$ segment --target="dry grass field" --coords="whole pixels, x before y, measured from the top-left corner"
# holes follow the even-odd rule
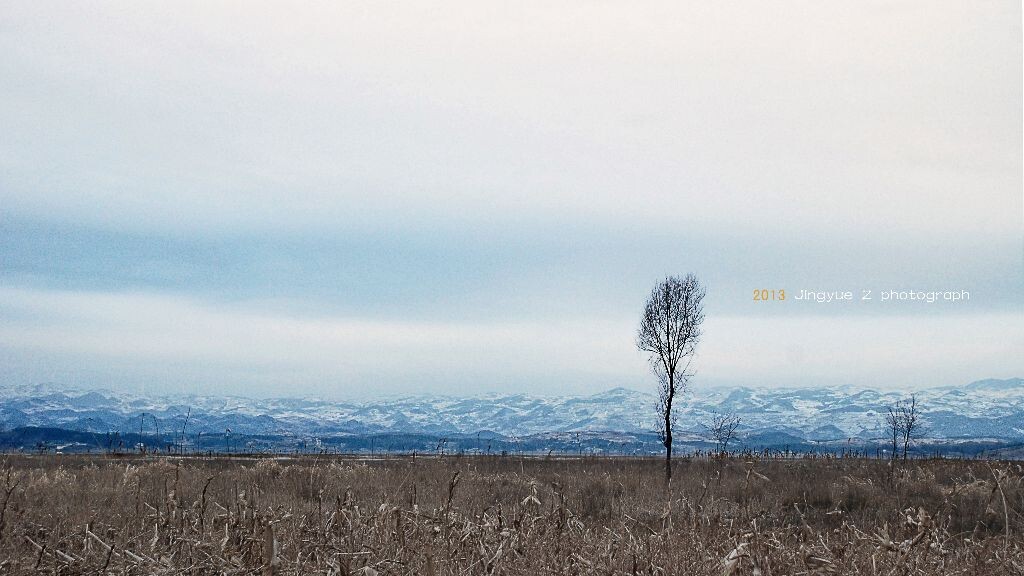
[[[854,459],[776,460],[679,460],[671,492],[665,488],[660,459],[558,459],[499,457],[353,459],[137,458],[0,456],[0,574],[420,574],[669,574],[692,575],[864,574],[879,575],[1024,574],[1024,475],[1019,464],[970,461],[914,461],[892,467],[885,462]]]

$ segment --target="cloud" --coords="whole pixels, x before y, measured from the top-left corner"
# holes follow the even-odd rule
[[[197,377],[189,366],[207,366],[209,371],[199,377],[202,385],[240,392],[278,393],[291,386],[341,395],[410,392],[424,389],[485,391],[513,385],[538,391],[560,375],[570,375],[571,384],[578,387],[590,374],[604,384],[629,376],[639,362],[631,348],[631,330],[604,319],[581,321],[473,323],[406,322],[344,317],[299,317],[249,308],[214,305],[175,296],[133,293],[93,293],[0,289],[0,313],[6,320],[0,331],[0,344],[18,364],[18,352],[26,351],[68,364],[68,358],[87,359],[92,370],[100,369],[105,380],[92,384],[178,386]],[[129,382],[117,369],[129,362],[142,367],[141,381]],[[264,382],[263,371],[273,373],[273,381]],[[367,382],[387,384],[366,390]]]
[[[518,322],[406,322],[354,317],[301,317],[158,294],[43,291],[0,288],[0,313],[6,320],[0,328],[0,350],[7,357],[3,377],[39,375],[38,363],[45,363],[50,374],[93,385],[267,395],[310,393],[346,398],[422,392],[473,393],[514,390],[542,394],[598,391],[618,384],[642,388],[652,383],[643,359],[634,348],[632,319],[610,316],[585,319]],[[882,387],[957,384],[984,376],[1011,376],[1022,369],[1014,353],[1024,344],[1024,333],[1011,313],[926,319],[801,317],[756,319],[726,316],[710,318],[697,361],[697,385],[732,384],[758,385],[859,384]]]
[[[832,2],[810,6],[701,7],[668,3],[640,7],[526,4],[500,7],[463,3],[437,10],[409,5],[237,5],[181,4],[175,10],[83,4],[56,13],[28,4],[4,10],[1,68],[8,81],[0,100],[3,125],[1,199],[11,213],[119,228],[206,233],[211,230],[379,230],[515,227],[534,222],[643,226],[753,227],[772,235],[789,230],[866,234],[881,227],[893,238],[965,233],[1007,237],[1019,234],[1021,152],[1019,6],[918,3],[900,7]]]
[[[1014,351],[1024,348],[1024,330],[1015,311],[972,315],[908,316],[898,314],[882,317],[860,317],[808,316],[761,318],[739,317],[710,318],[699,359],[700,373],[716,382],[764,386],[802,384],[847,385],[905,390],[931,386],[957,385],[983,378],[987,374],[1008,378],[1020,373],[1024,367]]]
[[[428,390],[579,390],[645,381],[644,365],[631,346],[636,312],[653,282],[667,274],[695,272],[708,284],[708,336],[700,369],[707,380],[788,383],[851,379],[884,383],[991,376],[1020,367],[1012,325],[1024,290],[1020,253],[1022,96],[1020,4],[833,2],[779,5],[607,4],[374,4],[178,3],[171,9],[139,4],[9,5],[0,16],[0,206],[1,373],[9,382],[48,378],[130,386],[140,382],[345,393]],[[753,288],[971,290],[966,305],[866,307],[765,306],[750,301]]]

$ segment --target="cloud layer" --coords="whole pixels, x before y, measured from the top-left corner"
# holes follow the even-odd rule
[[[655,2],[640,6],[522,3],[512,5],[313,3],[297,8],[276,3],[140,5],[97,3],[7,6],[0,17],[0,207],[0,356],[9,382],[56,379],[111,386],[216,386],[231,390],[368,393],[479,388],[540,391],[645,384],[644,364],[631,347],[636,315],[650,286],[665,274],[695,272],[709,284],[709,328],[699,369],[708,381],[776,384],[871,381],[878,386],[930,384],[1024,372],[1011,347],[1022,342],[1021,181],[1021,23],[1019,2],[834,3],[705,6]],[[753,288],[967,290],[973,294],[967,305],[860,307],[763,306],[750,301]]]

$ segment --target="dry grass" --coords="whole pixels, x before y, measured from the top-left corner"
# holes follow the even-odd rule
[[[529,574],[762,574],[870,574],[875,575],[1024,574],[1024,488],[1019,464],[951,461],[916,461],[892,469],[884,462],[848,459],[778,461],[708,460],[680,461],[670,496],[662,479],[661,461],[654,459],[395,458],[370,462],[350,459],[123,459],[12,456],[0,462],[0,574],[7,574]]]

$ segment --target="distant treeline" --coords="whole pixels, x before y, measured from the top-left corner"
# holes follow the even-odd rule
[[[283,435],[203,434],[187,436],[144,434],[116,431],[102,433],[79,431],[50,427],[20,427],[0,432],[0,452],[147,454],[357,454],[490,455],[495,456],[526,455],[651,456],[661,454],[661,444],[657,434],[571,433],[553,433],[511,438],[490,434],[469,435],[465,434],[439,435],[416,433],[382,433],[319,437],[302,437]],[[741,441],[730,453],[766,457],[794,457],[802,455],[827,455],[875,458],[889,458],[883,441],[847,441],[813,442],[786,435],[761,435]],[[1024,458],[1024,445],[1014,440],[933,441],[914,450],[914,457],[972,457],[987,455],[1009,458]],[[712,442],[685,441],[679,443],[680,456],[713,455],[716,450]]]

